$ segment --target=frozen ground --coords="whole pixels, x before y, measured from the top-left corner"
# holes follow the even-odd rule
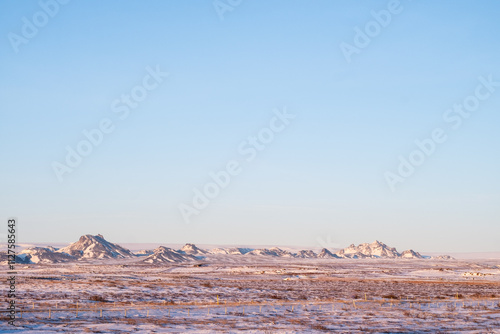
[[[57,265],[18,265],[17,303],[22,306],[24,312],[18,314],[17,327],[13,327],[2,321],[0,333],[17,333],[27,331],[41,333],[121,333],[190,332],[203,333],[244,331],[250,333],[356,332],[415,333],[456,332],[500,333],[500,260],[435,260],[371,259],[365,260],[331,259],[274,259],[259,257],[212,255],[203,261],[155,266],[138,264],[134,258],[128,262],[82,262]],[[0,293],[6,301],[7,285],[2,284]],[[6,269],[4,265],[2,281],[6,281]]]

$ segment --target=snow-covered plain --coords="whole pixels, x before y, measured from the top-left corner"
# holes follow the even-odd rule
[[[217,254],[208,256],[198,261],[152,265],[133,259],[86,260],[61,264],[36,264],[18,265],[17,303],[23,307],[23,312],[18,314],[17,327],[13,327],[2,321],[0,333],[17,333],[25,331],[41,333],[119,333],[190,332],[201,333],[242,331],[260,333],[344,332],[354,333],[375,332],[439,332],[500,333],[500,260],[366,259],[318,259],[274,258]],[[7,284],[2,284],[0,294],[7,296]],[[3,266],[2,282],[6,280],[7,267]]]

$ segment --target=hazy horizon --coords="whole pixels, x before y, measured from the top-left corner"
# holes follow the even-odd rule
[[[232,247],[247,248],[264,248],[277,247],[285,249],[289,249],[297,251],[303,249],[309,249],[318,251],[324,248],[331,250],[337,251],[341,249],[349,247],[353,243],[342,245],[335,244],[331,245],[326,242],[319,242],[315,245],[297,245],[275,244],[237,244],[221,243],[217,244],[185,242],[178,243],[174,242],[122,242],[114,240],[109,240],[104,236],[107,241],[127,248],[133,251],[138,251],[144,249],[152,249],[160,246],[164,246],[176,248],[180,248],[187,244],[194,244],[198,247],[206,249],[211,249],[219,247],[228,248]],[[461,259],[470,258],[475,258],[474,254],[484,254],[497,255],[496,257],[500,258],[500,251],[472,251],[468,252],[462,251],[435,251],[423,249],[411,249],[426,255],[461,255]],[[32,246],[41,247],[51,246],[56,247],[64,247],[78,241],[78,239],[70,241],[49,242],[27,241],[18,244],[21,249]],[[382,240],[374,240],[363,242],[369,244],[378,241],[383,243],[390,247],[395,246],[386,243]],[[395,247],[397,251],[401,252],[410,248],[402,246],[404,248]],[[358,244],[353,245],[358,246]]]

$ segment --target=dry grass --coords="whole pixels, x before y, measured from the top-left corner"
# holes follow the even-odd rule
[[[287,274],[276,274],[276,269],[286,269],[286,273],[298,273],[315,270],[310,266],[263,264],[256,263],[249,266],[238,264],[217,264],[217,269],[209,264],[201,268],[181,268],[177,272],[153,266],[133,267],[93,266],[88,270],[82,267],[76,272],[66,271],[64,280],[26,278],[20,281],[20,304],[31,308],[30,301],[36,301],[36,309],[52,307],[59,302],[58,308],[74,308],[77,300],[81,308],[93,308],[99,301],[98,308],[126,307],[133,303],[137,309],[124,318],[122,311],[107,311],[103,321],[122,323],[132,328],[145,324],[157,326],[162,331],[169,331],[176,326],[193,330],[212,328],[223,331],[234,329],[276,332],[284,331],[291,326],[300,332],[317,331],[360,331],[359,324],[351,324],[354,315],[363,321],[363,330],[376,332],[401,331],[392,327],[376,330],[380,319],[406,324],[432,324],[437,332],[460,321],[464,328],[475,328],[486,329],[486,324],[492,328],[494,320],[486,317],[499,314],[500,302],[487,299],[498,296],[500,283],[481,280],[453,281],[416,278],[369,277],[371,272],[393,275],[404,272],[399,263],[385,265],[395,267],[379,269],[375,262],[336,261],[333,265],[326,261],[314,273],[308,272],[305,278],[283,281]],[[185,312],[176,312],[175,317],[167,317],[169,305],[173,309],[191,304],[192,311],[216,303],[217,295],[223,307],[227,302],[228,312],[226,317],[222,308],[207,315],[206,309],[196,311],[198,316],[188,318]],[[33,266],[33,271],[40,271],[44,277],[57,277],[57,267]],[[100,322],[95,311],[80,315],[78,320],[83,323]],[[47,320],[47,314],[42,312],[25,315],[42,323]],[[246,305],[264,305],[262,312],[257,312],[255,307],[246,309],[246,314],[237,306],[239,302]],[[141,305],[148,308],[153,315],[146,319],[146,308],[136,311]],[[334,311],[329,304],[320,309],[318,303],[335,303]],[[67,318],[68,325],[77,324],[72,315]],[[286,302],[301,303],[290,313],[291,304]],[[443,270],[448,276],[448,268],[454,265],[451,261]],[[113,274],[112,279],[104,279],[106,273]],[[91,277],[90,272],[97,272],[99,277]],[[422,261],[417,265],[425,267],[427,263]],[[412,307],[407,300],[407,295],[411,297]],[[406,332],[411,331],[413,327],[406,327]],[[458,307],[453,306],[459,298]],[[366,293],[368,302],[363,301]]]

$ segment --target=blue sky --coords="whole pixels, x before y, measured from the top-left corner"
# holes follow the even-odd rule
[[[400,1],[397,13],[391,13],[390,23],[373,33],[369,44],[347,60],[340,47],[343,42],[355,47],[356,27],[364,31],[376,22],[372,12],[388,11],[392,1],[242,1],[220,16],[212,1],[73,1],[55,6],[53,1],[1,1],[0,6],[0,97],[1,217],[16,216],[20,222],[19,240],[27,242],[71,242],[83,234],[102,234],[110,241],[223,244],[268,244],[319,247],[327,240],[337,246],[380,240],[401,249],[411,248],[427,251],[500,251],[500,197],[499,156],[500,87],[494,86],[490,93],[457,129],[443,119],[445,111],[473,96],[482,76],[500,82],[499,5],[495,0],[476,3],[469,1]],[[186,223],[179,205],[193,206],[194,187],[201,191],[211,180],[209,173],[224,170],[229,161],[239,162],[242,171]],[[81,132],[97,128],[103,119],[108,119],[114,127],[81,163],[59,181],[53,167],[54,162],[65,164],[67,146],[74,149],[87,138]],[[400,156],[407,159],[417,148],[415,141],[428,139],[437,127],[448,137],[392,191],[386,179],[386,172],[397,173]],[[296,116],[250,162],[237,148],[269,125],[278,108]],[[141,85],[149,70],[159,69],[169,74],[122,120],[111,104]],[[26,20],[39,31],[26,38]],[[43,13],[43,7],[53,11],[51,16]]]

